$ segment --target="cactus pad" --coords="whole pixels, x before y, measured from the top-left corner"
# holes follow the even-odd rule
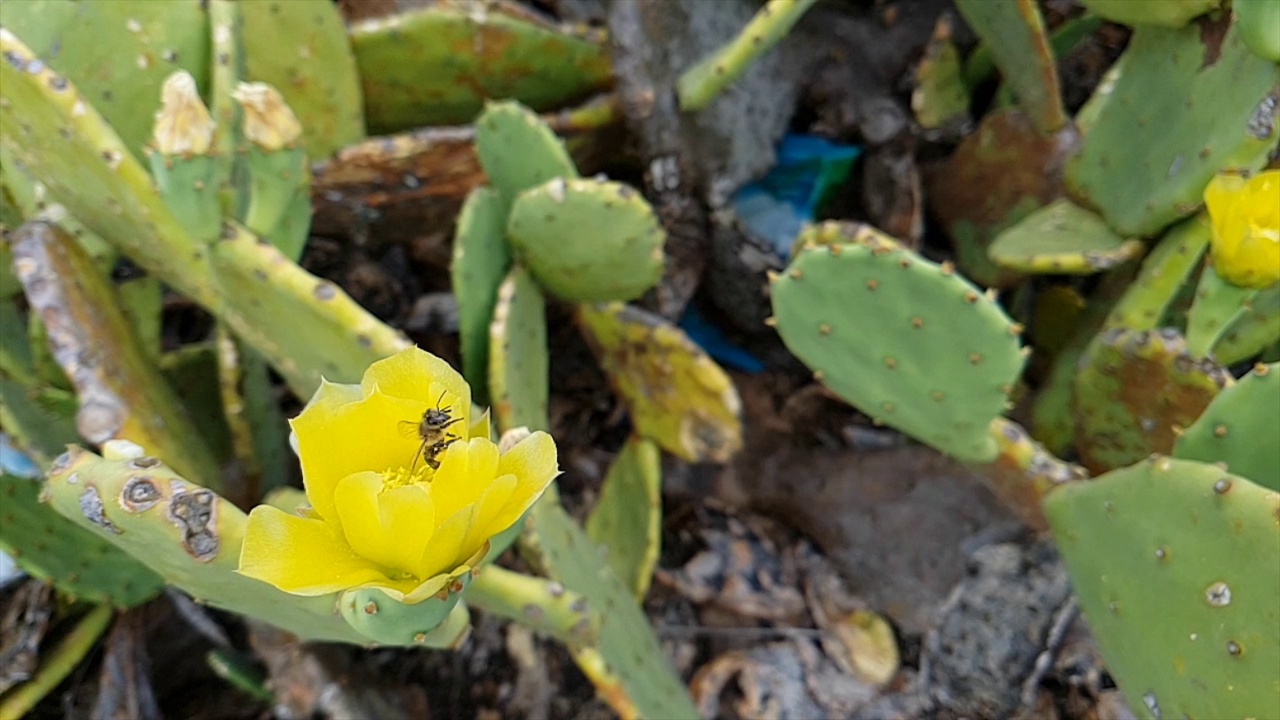
[[[38,501],[41,485],[38,481],[0,474],[0,548],[14,557],[20,566],[35,577],[52,582],[63,592],[77,599],[105,603],[122,608],[134,607],[156,596],[163,588],[164,582],[157,574],[121,550],[84,529],[70,524],[52,508]]]
[[[1208,356],[1227,329],[1248,314],[1252,304],[1260,293],[1257,289],[1240,287],[1222,279],[1209,263],[1202,272],[1193,303],[1187,315],[1186,338],[1189,352],[1196,358]]]
[[[1253,55],[1243,44],[1237,25],[1232,24],[1223,38],[1193,25],[1178,29],[1142,25],[1136,30],[1119,62],[1117,79],[1096,109],[1097,115],[1087,133],[1080,153],[1068,163],[1067,178],[1071,193],[1084,204],[1098,210],[1115,231],[1125,236],[1150,236],[1199,207],[1203,190],[1216,171],[1230,169],[1253,170],[1261,166],[1277,139],[1279,66]],[[1128,5],[1168,4],[1124,2]]]
[[[1020,330],[992,300],[949,268],[923,259],[867,226],[827,223],[807,231],[811,235],[843,238],[846,243],[803,248],[772,285],[775,322],[783,341],[823,384],[867,415],[963,461],[988,462],[999,452],[988,426],[1001,414],[1024,363],[1017,336]]]
[[[1175,28],[1184,26],[1196,17],[1209,12],[1222,5],[1222,0],[1157,0],[1153,1],[1115,0],[1081,0],[1080,4],[1093,13],[1111,22],[1129,25],[1158,25]]]
[[[377,588],[362,588],[346,591],[339,599],[338,605],[340,612],[349,625],[374,642],[391,646],[431,645],[437,647],[443,646],[432,642],[441,634],[450,635],[448,626],[443,624],[458,605],[464,591],[471,581],[470,572],[464,572],[439,594],[411,604],[398,602]],[[456,635],[444,638],[445,646],[457,639]]]
[[[386,133],[428,125],[452,125],[468,122],[489,98],[511,97],[541,110],[549,110],[607,86],[611,79],[611,66],[606,48],[599,42],[569,35],[548,24],[532,22],[529,13],[514,9],[507,1],[481,5],[455,0],[448,0],[391,16],[359,22],[350,27],[351,40],[361,75],[369,125],[374,133]]]
[[[580,302],[626,301],[639,297],[661,279],[664,265],[663,245],[666,236],[652,208],[637,191],[623,184],[600,180],[566,180],[561,177],[519,194],[512,208],[507,230],[515,254],[548,292],[566,300]]]
[[[495,416],[500,432],[524,426],[532,430],[544,430],[548,428],[549,359],[544,298],[538,286],[523,268],[515,266],[501,285],[489,333],[489,383]]]
[[[991,433],[999,449],[999,454],[994,461],[980,468],[984,481],[997,497],[1030,527],[1038,531],[1048,530],[1048,523],[1044,516],[1043,501],[1051,491],[1065,483],[1082,480],[1086,477],[1085,469],[1061,461],[1028,435],[1022,427],[1003,418],[998,418],[991,424]]]
[[[1103,271],[1138,257],[1144,250],[1143,242],[1136,240],[1126,240],[1112,232],[1101,218],[1066,199],[1060,199],[1032,213],[998,235],[988,250],[989,257],[999,266],[1025,273],[1086,275]]]
[[[1216,396],[1202,414],[1175,442],[1173,456],[1208,463],[1225,463],[1228,470],[1267,488],[1280,492],[1280,410],[1280,362],[1267,365],[1259,364],[1236,383]]]
[[[1261,291],[1250,304],[1249,310],[1229,327],[1217,342],[1213,349],[1214,356],[1222,365],[1227,366],[1255,357],[1267,347],[1280,341],[1280,285]]]
[[[586,524],[586,530],[591,539],[607,549],[607,560],[617,576],[630,587],[640,601],[647,593],[660,550],[661,532],[661,455],[658,446],[650,440],[633,436],[623,447],[611,466],[600,490],[600,497]]]
[[[1134,463],[1154,453],[1167,453],[1172,450],[1177,430],[1191,424],[1204,410],[1219,391],[1231,384],[1230,375],[1210,360],[1195,360],[1187,352],[1183,339],[1174,329],[1135,332],[1118,329],[1106,331],[1082,360],[1075,382],[1075,407],[1077,418],[1077,448],[1084,465],[1096,474]]]
[[[660,317],[634,307],[616,304],[594,306],[582,305],[578,308],[578,324],[595,352],[612,386],[628,408],[636,435],[654,440],[665,450],[689,462],[725,462],[735,454],[742,446],[741,401],[729,376],[679,329]]]
[[[1113,675],[1139,718],[1280,718],[1280,573],[1273,551],[1280,541],[1280,495],[1212,465],[1156,456],[1089,482],[1066,485],[1051,494],[1044,506],[1088,623]]]
[[[55,462],[47,477],[52,505],[57,512],[114,544],[147,565],[167,581],[209,605],[261,619],[306,639],[364,643],[368,641],[349,626],[337,615],[337,594],[311,597],[288,595],[272,586],[236,573],[248,517],[231,503],[208,490],[185,480],[151,456],[111,460],[74,448]]]
[[[1041,13],[1033,0],[956,0],[957,8],[991,53],[1005,80],[1012,89],[1022,109],[1041,133],[1047,135],[1062,129],[1069,122],[1061,98],[1057,67]]]
[[[1232,9],[1235,14],[1244,43],[1258,56],[1271,62],[1280,63],[1280,4],[1273,2],[1246,2],[1234,2]]]
[[[552,130],[536,114],[518,103],[508,101],[488,103],[476,123],[476,154],[492,186],[498,189],[508,207],[518,194],[556,178],[578,178],[578,173],[570,155]]]
[[[601,550],[574,521],[557,501],[553,486],[530,510],[524,543],[547,576],[584,597],[589,607],[600,616],[599,643],[575,651],[575,660],[597,687],[598,694],[623,718],[694,718],[699,717],[686,688],[674,672],[653,632],[648,618],[628,588],[602,560]]]
[[[491,188],[477,188],[469,194],[457,220],[451,267],[452,289],[457,300],[463,373],[480,403],[487,402],[489,326],[493,316],[499,287],[510,268],[511,258],[505,235],[506,216],[500,194]]]
[[[15,35],[58,74],[69,78],[109,122],[135,157],[141,158],[143,147],[149,142],[163,82],[175,70],[186,69],[202,84],[209,75],[211,52],[208,16],[200,0],[83,2],[72,0],[24,0],[0,3],[0,24]]]
[[[289,0],[285,2],[241,2],[246,80],[264,82],[276,87],[303,124],[302,144],[311,160],[324,160],[343,147],[361,140],[365,137],[364,110],[357,66],[338,6],[327,0]]]

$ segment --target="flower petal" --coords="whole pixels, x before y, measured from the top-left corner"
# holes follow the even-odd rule
[[[451,427],[451,431],[460,436],[470,432],[471,398],[470,387],[459,373],[441,358],[413,346],[374,363],[366,370],[361,383],[367,396],[374,386],[393,397],[423,403],[428,407],[435,407],[444,392],[443,407],[448,407],[453,417],[463,419]]]
[[[367,560],[357,555],[322,521],[291,515],[271,506],[262,505],[254,508],[249,515],[240,557],[238,573],[270,584],[287,593],[312,596],[335,592],[366,583],[389,582],[380,569]]]
[[[501,455],[497,470],[498,475],[514,475],[517,480],[517,485],[508,503],[492,521],[494,535],[511,526],[542,494],[559,473],[556,446],[551,436],[538,430]]]
[[[472,507],[472,514],[467,534],[461,545],[457,561],[461,562],[474,553],[486,542],[507,527],[498,527],[498,522],[506,507],[511,504],[513,493],[517,490],[518,481],[514,475],[505,475],[493,480],[480,498]]]
[[[497,447],[485,437],[477,437],[465,442],[459,441],[450,445],[440,457],[440,466],[431,479],[432,494],[440,517],[448,518],[461,509],[474,503],[481,497],[489,483],[495,478],[499,459]]]
[[[348,476],[338,483],[334,496],[346,541],[355,552],[381,566],[414,575],[433,532],[435,513],[429,491],[422,485],[407,485],[383,489],[382,475],[372,472],[363,472]]]
[[[414,433],[401,431],[401,422],[416,423],[426,408],[426,404],[394,398],[384,393],[375,392],[359,400],[342,404],[323,402],[309,407],[290,422],[298,440],[298,451],[308,500],[321,516],[331,521],[337,518],[332,495],[338,482],[349,475],[364,471],[380,471],[410,466],[421,443]]]
[[[437,528],[422,557],[417,575],[421,578],[427,578],[454,570],[464,541],[468,532],[472,515],[470,506],[456,512]]]

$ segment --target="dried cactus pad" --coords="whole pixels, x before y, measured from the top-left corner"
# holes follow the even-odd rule
[[[1274,551],[1280,541],[1280,495],[1210,464],[1154,456],[1135,465],[1112,472],[1093,481],[1064,485],[1048,497],[1044,506],[1087,620],[1114,677],[1139,718],[1280,718],[1280,574]]]
[[[1177,457],[1212,463],[1222,462],[1232,472],[1273,490],[1280,491],[1280,409],[1280,363],[1258,365],[1234,385],[1224,390],[1213,399],[1203,413],[1176,441],[1173,454]]]
[[[999,306],[949,267],[925,260],[869,226],[827,223],[805,232],[813,244],[804,247],[771,286],[776,325],[785,344],[825,385],[866,414],[952,456],[970,462],[991,462],[999,451],[990,433],[990,423],[1001,414],[1024,363],[1017,338],[1021,329],[1011,322]]]
[[[660,280],[664,265],[663,247],[665,234],[653,210],[637,191],[623,184],[601,180],[568,180],[559,178],[522,193],[517,197],[509,220],[507,234],[515,252],[542,286],[562,299],[579,302],[625,301],[639,297]]]

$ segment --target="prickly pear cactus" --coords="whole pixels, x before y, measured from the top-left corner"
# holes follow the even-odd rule
[[[1173,450],[1173,456],[1209,463],[1224,463],[1232,473],[1247,478],[1264,487],[1280,492],[1280,410],[1280,363],[1257,365],[1233,386],[1218,394],[1196,421],[1179,436]]]
[[[161,593],[164,583],[160,576],[129,555],[85,529],[70,525],[52,508],[38,500],[41,486],[38,481],[0,474],[0,548],[14,557],[20,566],[35,577],[48,581],[73,598],[126,608],[141,604]]]
[[[1240,287],[1222,279],[1211,264],[1207,264],[1202,273],[1192,305],[1187,315],[1187,325],[1186,338],[1189,352],[1195,357],[1204,357],[1210,354],[1224,333],[1232,326],[1248,314],[1254,301],[1261,292],[1256,289]]]
[[[476,153],[491,185],[500,192],[508,208],[520,192],[533,188],[556,178],[578,178],[578,172],[566,149],[550,128],[530,110],[515,102],[489,102],[476,122]]]
[[[1068,188],[1082,204],[1097,209],[1116,232],[1127,237],[1149,236],[1201,206],[1201,194],[1214,173],[1226,169],[1254,170],[1264,164],[1268,152],[1276,145],[1280,104],[1280,66],[1251,54],[1240,36],[1238,24],[1231,23],[1223,36],[1191,26],[1176,29],[1154,26],[1138,26],[1117,66],[1115,83],[1104,88],[1080,153],[1067,165]],[[1161,3],[1123,3],[1129,5],[1155,5]]]
[[[664,319],[635,307],[615,303],[595,306],[579,305],[577,312],[578,326],[599,360],[613,389],[627,406],[636,434],[654,440],[665,450],[689,462],[726,462],[742,448],[741,402],[731,378],[706,353],[680,330]]]
[[[805,232],[812,244],[797,253],[785,272],[774,279],[772,289],[776,328],[789,349],[813,370],[817,379],[864,413],[958,459],[975,462],[991,462],[999,452],[988,427],[1003,411],[1024,363],[1017,336],[1021,331],[992,300],[950,268],[927,261],[867,226],[826,222]]]
[[[152,456],[108,459],[74,448],[55,462],[47,477],[52,506],[59,514],[139,559],[170,583],[210,605],[261,619],[304,638],[362,644],[369,642],[338,616],[336,594],[307,598],[285,594],[274,587],[236,573],[248,516],[211,491],[182,479]]]
[[[489,382],[495,418],[501,432],[523,426],[533,430],[546,430],[548,425],[549,371],[545,303],[539,287],[522,267],[515,266],[499,288],[497,302],[489,332],[490,355]]]
[[[666,236],[651,207],[637,191],[621,183],[602,180],[567,180],[559,178],[518,194],[506,229],[514,252],[544,288],[562,299],[577,302],[627,301],[639,297],[661,279],[664,266],[663,244]]]
[[[1170,27],[1182,27],[1195,18],[1211,11],[1222,5],[1222,0],[1161,0],[1142,2],[1135,2],[1131,0],[1081,0],[1081,4],[1088,10],[1109,21],[1129,25],[1160,25]],[[1252,4],[1245,0],[1243,4]]]
[[[1273,2],[1245,2],[1234,2],[1232,8],[1236,16],[1244,43],[1259,57],[1272,62],[1280,63],[1280,4]]]
[[[1255,357],[1266,348],[1280,341],[1280,285],[1261,291],[1251,302],[1247,312],[1232,323],[1217,341],[1213,349],[1214,357],[1225,366]]]
[[[1186,427],[1198,417],[1221,390],[1232,383],[1230,375],[1210,360],[1195,360],[1187,352],[1185,342],[1176,330],[1166,328],[1159,331],[1134,332],[1118,329],[1107,331],[1081,364],[1076,378],[1074,395],[1077,420],[1077,447],[1084,465],[1096,474],[1128,465],[1155,453],[1168,453],[1172,450],[1177,428]]]
[[[450,271],[453,291],[457,301],[459,320],[459,336],[464,376],[471,385],[478,402],[488,402],[487,384],[489,349],[489,327],[493,316],[499,288],[510,267],[511,257],[505,235],[506,215],[501,196],[493,188],[477,188],[470,193],[458,217]]]
[[[391,16],[357,22],[349,31],[360,72],[370,128],[380,134],[425,125],[450,125],[468,122],[488,98],[511,97],[540,110],[549,110],[608,85],[612,77],[607,47],[597,40],[570,35],[549,24],[533,22],[529,14],[504,1],[480,4],[447,0]]]
[[[1156,456],[1088,482],[1068,484],[1051,493],[1044,508],[1070,574],[1085,617],[1115,679],[1139,718],[1280,718],[1280,574],[1273,552],[1280,540],[1280,494],[1206,463]]]
[[[1025,273],[1085,275],[1104,271],[1140,256],[1146,247],[1141,241],[1124,239],[1113,232],[1100,217],[1063,198],[1032,213],[1012,227],[1001,232],[987,250],[991,260],[1001,267]]]
[[[617,576],[631,587],[638,599],[643,599],[648,590],[660,551],[661,531],[661,456],[659,448],[653,441],[634,436],[627,441],[613,462],[600,490],[600,498],[588,519],[585,528],[590,538],[608,550],[607,560]]]

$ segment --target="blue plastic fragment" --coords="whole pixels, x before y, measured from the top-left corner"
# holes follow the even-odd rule
[[[6,433],[0,432],[0,471],[13,476],[30,479],[39,478],[42,474],[38,466],[27,456],[16,449],[12,444],[9,437]]]
[[[773,249],[780,258],[788,259],[793,241],[804,225],[814,220],[815,214],[832,193],[845,181],[862,148],[837,144],[819,137],[794,134],[784,137],[778,149],[776,166],[759,181],[743,186],[730,201],[735,213],[747,232]]]
[[[678,324],[688,337],[696,343],[715,360],[722,365],[748,373],[759,373],[765,369],[764,364],[749,352],[732,344],[725,336],[720,328],[706,320],[691,304],[686,310]]]

